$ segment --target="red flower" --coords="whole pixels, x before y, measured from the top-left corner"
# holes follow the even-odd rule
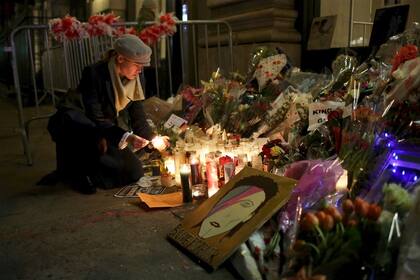
[[[416,58],[418,54],[418,50],[416,45],[408,44],[399,49],[399,50],[396,54],[393,59],[393,65],[391,73],[395,71],[399,66],[401,64],[405,62],[406,61]]]
[[[271,148],[275,146],[278,146],[284,150],[288,150],[285,148],[281,139],[275,139],[269,142],[264,145],[263,144],[262,151],[263,157],[266,158],[270,159],[272,156],[271,152]]]
[[[194,104],[198,106],[202,106],[202,103],[200,99],[202,89],[198,89],[188,86],[181,91],[181,94],[185,100]]]
[[[62,20],[61,24],[62,24],[63,29],[67,29],[71,27],[73,22],[73,17],[71,17],[67,15],[68,16],[65,16]]]
[[[340,121],[342,117],[343,112],[341,109],[337,109],[332,111],[328,114],[328,120],[331,124],[331,130],[335,143],[335,147],[336,153],[340,153],[339,152],[341,148],[342,136],[342,130]]]
[[[170,13],[165,14],[160,16],[160,21],[161,23],[165,23],[171,25],[175,25],[175,21],[173,15]]]
[[[328,114],[328,121],[332,120],[341,119],[342,117],[343,111],[341,109],[337,109],[332,111]]]
[[[109,25],[111,25],[111,24],[116,22],[117,21],[119,17],[115,16],[113,13],[109,13],[111,14],[108,14],[104,16],[103,17],[103,21]]]
[[[140,32],[139,36],[146,44],[151,45],[157,42],[160,37],[167,35],[172,35],[174,34],[176,30],[174,17],[170,13],[160,16],[160,23],[147,27]]]

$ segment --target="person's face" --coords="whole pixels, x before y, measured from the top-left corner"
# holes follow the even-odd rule
[[[261,204],[265,199],[265,194],[262,190],[245,197],[244,197],[238,201],[233,204],[226,207],[216,212],[209,216],[202,222],[199,233],[199,236],[203,238],[208,238],[228,231],[232,229],[237,225],[242,222],[246,221],[252,217],[253,213]]]
[[[119,72],[120,75],[123,76],[128,79],[131,80],[135,79],[141,72],[144,66],[141,64],[130,60],[120,55],[117,56],[117,61]]]

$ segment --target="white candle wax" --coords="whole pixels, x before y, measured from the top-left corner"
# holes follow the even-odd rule
[[[164,163],[165,167],[169,174],[174,175],[175,175],[175,161],[173,157],[169,157],[171,158],[167,158]]]

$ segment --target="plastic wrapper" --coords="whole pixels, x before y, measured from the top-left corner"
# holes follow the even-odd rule
[[[291,105],[295,99],[295,98],[300,92],[291,86],[290,86],[285,90],[273,101],[271,105],[271,109],[267,112],[262,123],[258,128],[256,132],[252,136],[253,138],[257,138],[262,135],[271,130],[284,121],[289,110]]]
[[[394,85],[389,93],[385,96],[385,105],[391,104],[394,100],[399,101],[407,99],[411,101],[417,101],[420,95],[419,89],[420,85],[420,57],[409,60],[400,65],[396,71],[392,74],[396,80]]]
[[[370,99],[375,99],[371,101],[375,104],[382,103],[381,93],[383,92],[390,79],[390,74],[392,65],[372,58],[364,62],[355,70],[354,74],[354,78],[356,81],[361,83],[361,100],[366,96]],[[373,96],[374,98],[369,97]]]
[[[278,279],[279,272],[280,254],[280,234],[277,230],[277,225],[274,220],[270,220],[270,221],[266,223],[258,230],[251,235],[247,242],[250,250],[256,261],[260,272],[264,279]]]
[[[326,74],[321,74],[306,72],[294,72],[286,80],[293,85],[296,89],[303,93],[309,93],[313,95],[313,96],[317,96],[321,92],[325,90],[330,84],[332,80],[332,75]]]
[[[245,93],[246,87],[241,82],[234,80],[225,78],[218,71],[212,74],[212,78],[207,82],[202,81],[203,87],[204,87],[201,101],[203,105],[203,113],[209,127],[219,123],[222,128],[227,130],[229,132],[233,132],[235,123],[231,121],[232,116],[238,112],[240,103],[241,96]]]
[[[241,277],[245,280],[261,280],[263,279],[259,271],[257,263],[248,247],[247,247],[246,243],[242,243],[236,253],[232,256],[230,260],[232,264]]]
[[[407,231],[412,233],[412,227],[415,226],[415,220],[410,221],[410,217],[406,218],[406,214],[413,206],[413,196],[407,193],[401,186],[394,184],[389,184],[384,187],[383,210],[379,219],[380,228],[380,232],[377,250],[375,254],[375,262],[380,269],[376,269],[376,274],[379,279],[389,279],[395,274],[396,266],[396,260],[399,253],[401,259],[410,262],[410,257],[406,257],[408,252],[399,252],[399,248],[401,245],[401,233],[403,228]],[[413,244],[409,245],[415,250],[410,253],[417,251],[418,255],[420,246]],[[418,258],[416,266],[420,263],[420,258]],[[403,227],[403,222],[410,226]],[[411,266],[408,273],[413,272]],[[410,242],[416,242],[415,240],[411,239]],[[412,278],[403,278],[407,280]],[[404,257],[400,255],[404,254]]]
[[[280,245],[279,247],[280,234],[275,232],[276,226],[268,222],[260,229],[254,232],[249,238],[247,242],[242,244],[236,253],[232,258],[231,261],[235,268],[243,279],[278,279],[279,267]]]
[[[333,61],[332,66],[334,81],[334,83],[331,89],[333,91],[339,90],[340,89],[347,85],[351,77],[351,76],[358,65],[358,62],[356,58],[348,55],[340,55]]]
[[[295,124],[293,129],[289,135],[288,140],[296,154],[294,157],[296,159],[306,159],[311,160],[320,159],[324,159],[328,158],[334,154],[334,148],[329,129],[326,125],[320,125],[317,129],[306,134],[307,128],[308,127],[307,122],[303,122],[302,120]],[[291,138],[291,133],[293,135]]]
[[[250,249],[251,252],[254,257],[261,272],[265,264],[264,263],[264,256],[266,249],[266,245],[264,239],[264,235],[262,231],[258,230],[255,232],[249,237],[248,242]]]
[[[290,143],[294,136],[289,135],[293,132],[301,134],[304,132],[306,133],[306,128],[308,124],[308,104],[312,102],[312,94],[301,94],[295,94],[288,110],[283,121],[276,126],[272,128],[270,132],[266,133],[268,137],[273,138],[278,134],[279,134],[286,140]]]
[[[343,169],[338,160],[305,160],[293,163],[288,167],[284,174],[287,177],[299,180],[298,184],[293,191],[290,199],[285,209],[280,212],[279,217],[279,223],[280,229],[286,232],[292,224],[296,213],[297,205],[297,198],[300,197],[303,209],[307,209],[311,207],[326,196],[335,192],[335,187],[338,180],[343,173]]]
[[[399,280],[411,280],[418,279],[420,274],[420,225],[418,222],[420,218],[420,193],[418,187],[417,189],[416,196],[414,206],[411,210],[407,218],[406,222],[407,226],[403,234],[403,238],[402,243],[400,248],[400,252],[398,261],[396,274],[394,279]]]
[[[148,118],[152,120],[155,125],[159,125],[160,124],[167,120],[167,119],[173,111],[173,104],[172,104],[157,97],[152,97],[143,101],[143,105],[145,113],[147,117]]]
[[[410,27],[406,29],[403,33],[393,36],[385,43],[381,45],[381,46],[375,55],[375,57],[378,61],[383,62],[388,64],[392,64],[395,55],[398,50],[403,46],[408,44],[412,44],[420,48],[420,26],[418,22],[413,22]]]

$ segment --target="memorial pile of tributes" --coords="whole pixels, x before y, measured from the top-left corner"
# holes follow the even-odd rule
[[[251,54],[248,73],[244,76],[237,74],[224,75],[218,70],[199,88],[186,87],[180,92],[184,100],[184,111],[177,115],[185,120],[182,125],[172,129],[175,164],[198,158],[203,166],[202,175],[211,190],[210,195],[232,177],[225,172],[233,164],[238,171],[245,165],[297,180],[297,184],[286,204],[264,225],[252,234],[230,259],[244,279],[371,279],[389,279],[395,275],[408,279],[418,272],[420,245],[414,236],[419,233],[419,227],[406,221],[419,217],[419,200],[416,196],[420,173],[420,97],[420,61],[418,49],[420,40],[420,27],[415,24],[403,34],[393,37],[369,60],[361,62],[349,55],[338,55],[332,66],[332,72],[327,74],[305,73],[292,66],[283,52],[262,47]]]

